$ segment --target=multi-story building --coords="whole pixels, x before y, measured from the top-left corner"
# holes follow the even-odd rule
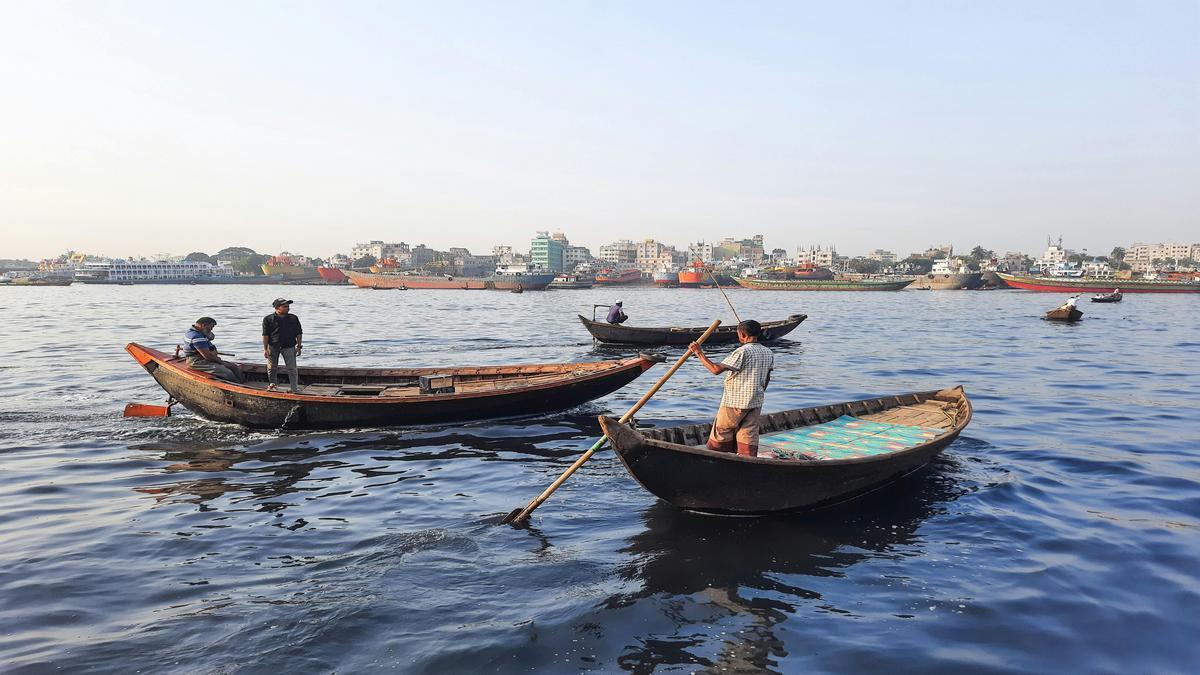
[[[352,259],[357,260],[367,256],[371,256],[377,260],[382,260],[390,258],[399,260],[400,254],[409,252],[409,245],[403,242],[395,243],[389,243],[379,240],[373,240],[369,242],[356,244],[352,249],[351,254]]]
[[[420,244],[411,248],[409,255],[409,265],[414,268],[421,268],[426,266],[438,259],[437,252],[423,244]]]
[[[572,271],[580,265],[591,262],[592,256],[589,249],[583,246],[568,246],[564,248],[563,254],[564,266],[564,271]]]
[[[689,244],[688,249],[688,256],[690,260],[698,260],[704,262],[709,262],[714,260],[714,247],[711,243],[707,243],[703,241]]]
[[[1124,262],[1130,265],[1134,271],[1147,272],[1155,267],[1154,261],[1164,261],[1171,264],[1178,260],[1200,260],[1200,244],[1161,243],[1153,244],[1135,243],[1127,248]]]
[[[564,252],[565,250],[564,243],[567,239],[560,233],[556,233],[555,237],[551,237],[547,231],[539,231],[531,242],[530,260],[532,267],[550,272],[560,273],[565,270]]]
[[[631,267],[635,265],[638,257],[638,245],[634,244],[631,240],[620,240],[611,244],[601,245],[600,250],[599,257],[601,261],[614,265]]]
[[[834,247],[810,246],[806,248],[802,246],[797,249],[795,261],[798,265],[809,265],[829,268],[833,267],[837,255]]]
[[[881,249],[875,249],[867,254],[866,258],[868,259],[877,261],[885,265],[889,265],[895,263],[898,259],[897,255],[892,252]]]
[[[526,265],[528,261],[525,255],[517,252],[513,251],[511,246],[494,246],[492,250],[492,257],[497,267],[503,266],[522,265]]]

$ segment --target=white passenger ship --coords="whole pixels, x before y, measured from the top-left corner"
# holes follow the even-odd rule
[[[137,284],[160,283],[238,283],[239,277],[234,268],[224,265],[215,265],[200,261],[139,261],[113,260],[111,261],[87,262],[76,267],[74,273],[75,280],[88,284]]]

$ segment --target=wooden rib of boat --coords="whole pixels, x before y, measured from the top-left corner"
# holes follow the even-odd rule
[[[593,321],[579,314],[579,319],[595,339],[606,343],[643,345],[686,345],[696,340],[706,331],[708,327],[640,327],[612,324],[601,321]],[[781,321],[763,323],[763,341],[777,340],[793,330],[808,317],[803,314],[794,314]],[[707,339],[706,344],[734,343],[738,341],[736,324],[720,327]]]
[[[846,501],[882,487],[929,464],[971,421],[973,407],[960,386],[950,389],[912,393],[764,414],[760,423],[760,448],[757,458],[713,451],[704,447],[712,424],[698,424],[658,429],[635,429],[608,416],[599,419],[621,462],[639,484],[659,498],[680,508],[706,513],[747,516],[810,511]]]
[[[1099,294],[1092,297],[1090,302],[1101,303],[1113,303],[1120,302],[1124,296],[1119,292]]]
[[[268,391],[265,365],[238,363],[246,377],[246,384],[231,383],[187,367],[186,362],[161,351],[131,343],[125,347],[171,397],[203,418],[261,428],[329,428],[363,426],[406,425],[537,414],[566,409],[611,393],[635,379],[663,357],[645,354],[626,359],[591,362],[440,368],[349,368],[299,367],[300,392]],[[422,393],[421,376],[447,376],[454,390],[446,393]]]
[[[1082,319],[1083,314],[1079,309],[1072,307],[1064,306],[1050,311],[1045,314],[1044,319],[1050,321],[1069,322],[1067,323],[1076,322]]]

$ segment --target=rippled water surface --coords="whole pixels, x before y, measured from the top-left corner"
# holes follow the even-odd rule
[[[379,292],[333,287],[80,286],[0,289],[0,671],[353,672],[384,669],[411,672],[673,672],[946,671],[1193,672],[1200,659],[1200,376],[1200,297],[1129,295],[1118,305],[1086,305],[1084,322],[1069,327],[1038,320],[1062,297],[1022,292],[779,293],[729,292],[741,316],[770,320],[801,311],[810,317],[780,345],[767,410],[963,384],[976,405],[975,421],[930,469],[855,504],[814,516],[757,520],[704,517],[680,512],[643,492],[608,451],[600,453],[539,510],[527,530],[495,525],[499,516],[533,497],[598,436],[597,413],[623,413],[666,368],[660,365],[623,390],[579,409],[540,417],[398,429],[358,429],[340,433],[267,433],[207,422],[185,412],[166,419],[122,419],[125,402],[162,403],[164,394],[121,348],[129,340],[169,348],[201,313],[215,316],[220,348],[254,358],[259,320],[277,294],[291,296],[306,328],[304,362],[313,365],[466,365],[599,359],[625,352],[594,348],[574,314],[622,298],[634,324],[702,324],[732,315],[716,291],[641,289],[512,293],[441,291]],[[646,424],[704,420],[716,410],[721,381],[689,362],[638,416]]]

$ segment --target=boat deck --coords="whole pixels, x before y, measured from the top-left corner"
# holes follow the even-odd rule
[[[921,403],[895,407],[884,411],[857,416],[842,415],[836,419],[820,424],[764,434],[760,439],[759,457],[806,460],[848,459],[888,454],[911,448],[943,435],[953,429],[958,413],[958,406],[954,403],[931,399]]]
[[[420,397],[436,395],[422,392],[416,380],[400,382],[372,381],[336,383],[322,382],[310,384],[301,384],[297,393],[308,396],[341,397]],[[473,394],[517,389],[569,380],[576,377],[594,373],[596,369],[582,369],[571,373],[547,373],[514,377],[478,379],[454,377],[454,394]],[[267,391],[268,384],[265,380],[249,379],[241,386],[260,391]],[[288,392],[287,377],[281,374],[279,392]],[[253,373],[246,374],[253,378]]]

